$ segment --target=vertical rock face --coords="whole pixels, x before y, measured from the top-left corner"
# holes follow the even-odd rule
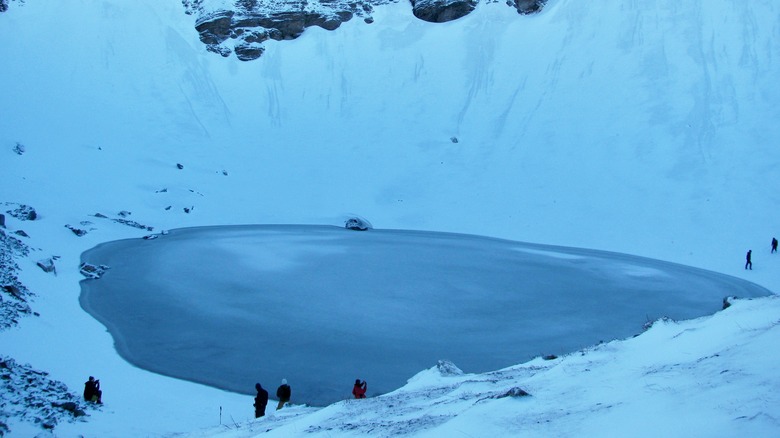
[[[225,0],[182,0],[186,13],[197,16],[196,28],[208,50],[226,57],[234,53],[238,59],[246,61],[256,59],[264,53],[263,42],[272,39],[277,41],[294,39],[301,35],[307,27],[318,26],[327,30],[335,30],[344,22],[359,17],[369,24],[374,21],[371,15],[375,6],[407,0],[233,0],[227,9]],[[438,23],[455,20],[471,13],[476,7],[480,0],[409,0],[414,16],[427,22]],[[507,5],[516,9],[521,14],[530,14],[540,11],[547,0],[508,0]]]

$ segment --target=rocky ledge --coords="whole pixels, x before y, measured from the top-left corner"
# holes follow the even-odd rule
[[[196,28],[208,50],[226,57],[234,53],[239,60],[247,61],[259,58],[265,50],[262,43],[270,39],[279,41],[294,39],[301,35],[307,27],[318,26],[327,30],[335,30],[343,23],[357,17],[370,24],[374,21],[372,15],[374,7],[405,0],[232,0],[182,0],[186,12],[197,17]],[[475,9],[480,0],[409,0],[415,17],[425,21],[437,23],[455,20],[468,14]],[[516,9],[519,14],[529,14],[539,12],[548,0],[507,0],[507,5]],[[498,0],[482,0],[495,2]]]

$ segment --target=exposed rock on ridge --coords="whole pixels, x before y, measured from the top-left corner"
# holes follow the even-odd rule
[[[232,7],[224,9],[224,2],[213,0],[181,0],[187,13],[198,17],[195,26],[208,50],[226,57],[235,52],[238,59],[246,61],[259,58],[265,50],[262,43],[270,39],[279,41],[295,39],[302,34],[307,27],[318,26],[327,30],[336,30],[340,25],[356,16],[363,18],[366,23],[373,23],[373,7],[405,0],[232,0]],[[468,14],[475,9],[480,0],[410,0],[414,16],[425,21],[437,23],[455,20]],[[517,9],[519,14],[528,14],[540,11],[547,0],[508,0],[506,4]]]
[[[425,21],[437,23],[451,21],[462,17],[468,14],[474,10],[477,4],[477,0],[410,0],[413,8],[413,13],[416,17]]]

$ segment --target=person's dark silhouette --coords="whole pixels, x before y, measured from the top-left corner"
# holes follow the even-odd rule
[[[89,376],[88,380],[85,384],[84,394],[83,395],[85,400],[91,402],[102,404],[102,392],[100,389],[100,381],[95,379],[93,376]]]
[[[778,240],[777,239],[773,237],[772,239],[771,246],[771,253],[773,253],[777,252],[778,242]]]
[[[278,388],[276,394],[279,400],[278,407],[277,405],[277,410],[281,409],[285,403],[289,402],[291,395],[291,387],[287,383],[287,379],[282,379],[282,384]]]
[[[749,250],[746,255],[746,260],[745,269],[749,269],[752,270],[752,262],[751,258],[752,254],[752,250]]]
[[[267,390],[263,389],[260,383],[256,383],[255,387],[257,391],[254,403],[255,411],[255,418],[259,418],[264,416],[269,396]]]

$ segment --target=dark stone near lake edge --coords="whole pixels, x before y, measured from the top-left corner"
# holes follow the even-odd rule
[[[80,273],[89,279],[99,279],[105,272],[109,267],[105,265],[95,265],[88,263],[84,262],[79,266]]]

